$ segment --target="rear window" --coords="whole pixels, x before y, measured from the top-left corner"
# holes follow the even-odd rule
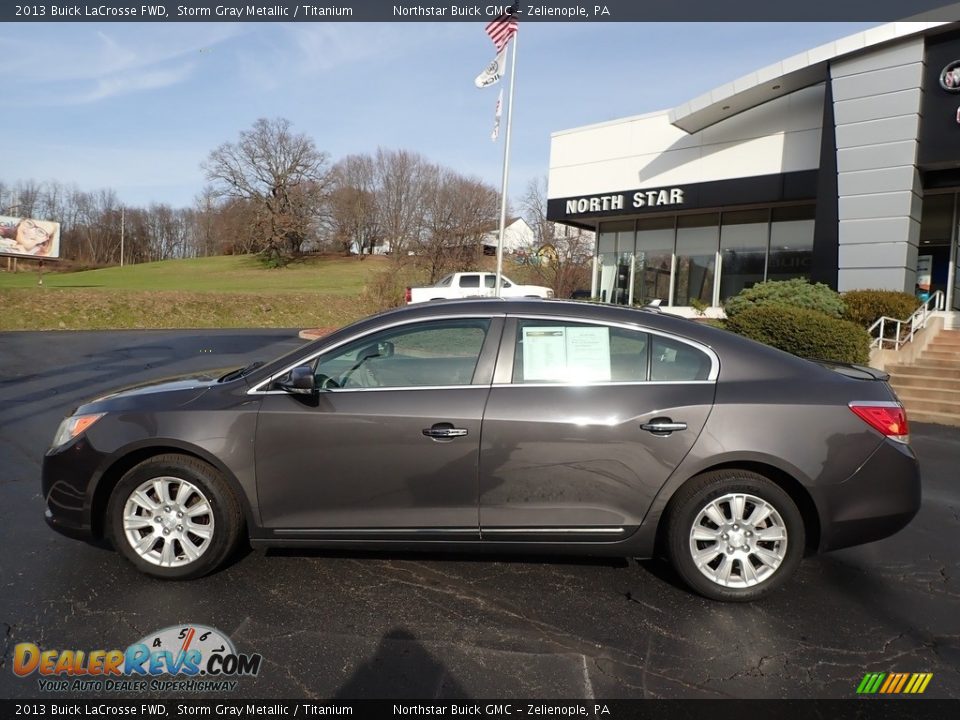
[[[460,288],[479,288],[479,275],[463,275],[460,279]]]

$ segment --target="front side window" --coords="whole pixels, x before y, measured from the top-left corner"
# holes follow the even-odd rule
[[[643,332],[594,324],[524,319],[519,321],[515,343],[513,384],[542,383],[638,382],[647,380],[649,336]]]
[[[321,388],[336,389],[467,385],[471,383],[490,323],[490,319],[457,319],[419,323],[394,328],[367,336],[336,349],[318,358],[315,366],[316,384]]]

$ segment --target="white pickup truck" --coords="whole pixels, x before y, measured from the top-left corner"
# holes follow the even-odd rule
[[[434,300],[476,297],[491,297],[495,296],[496,274],[491,272],[463,272],[450,274],[444,277],[432,287],[406,287],[406,300],[408,304]],[[550,298],[554,296],[553,289],[541,286],[516,284],[502,275],[501,297],[527,297]]]

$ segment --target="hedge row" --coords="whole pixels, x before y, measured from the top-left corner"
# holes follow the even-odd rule
[[[727,320],[725,329],[805,358],[864,364],[869,360],[870,337],[864,328],[852,322],[829,316],[819,311],[801,307],[766,305],[743,309]]]
[[[908,293],[882,290],[855,290],[844,293],[842,297],[846,307],[844,318],[867,328],[882,316],[890,317],[902,320],[907,318],[919,307],[920,303],[916,297]]]

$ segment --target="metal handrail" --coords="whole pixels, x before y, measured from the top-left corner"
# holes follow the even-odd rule
[[[867,329],[872,338],[871,348],[884,349],[884,342],[892,342],[895,350],[899,350],[901,346],[913,341],[915,334],[926,326],[931,313],[935,311],[941,311],[945,309],[945,296],[942,290],[937,290],[909,317],[903,320],[882,316]],[[892,325],[896,328],[894,338],[886,338],[886,328]],[[875,329],[878,329],[877,337],[873,337]],[[909,331],[905,333],[904,326],[909,326]]]

